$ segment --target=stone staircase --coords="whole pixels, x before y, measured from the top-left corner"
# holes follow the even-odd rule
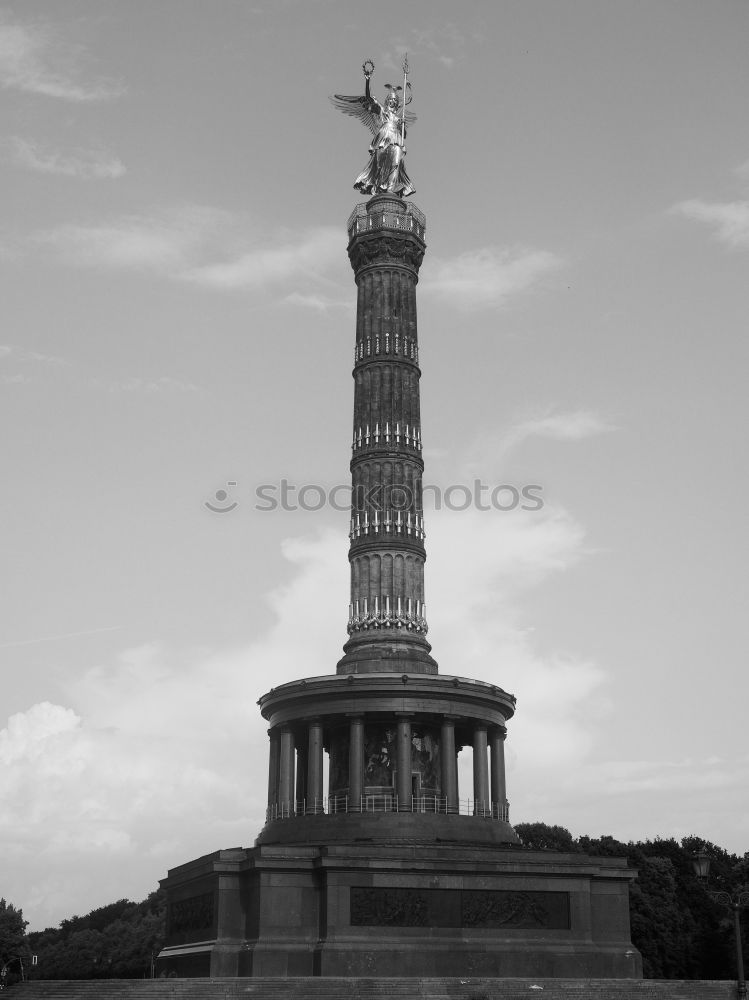
[[[279,979],[229,979],[94,980],[88,981],[33,981],[16,985],[7,991],[8,1000],[243,1000],[393,1000],[543,1000],[734,1000],[737,994],[736,981],[595,980],[550,979],[422,978],[301,978]]]

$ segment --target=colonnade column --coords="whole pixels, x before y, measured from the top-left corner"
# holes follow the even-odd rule
[[[308,810],[314,813],[323,812],[323,731],[321,722],[317,719],[309,723],[308,736],[307,769],[307,802]]]
[[[412,811],[412,741],[411,720],[409,716],[397,715],[397,776],[396,789],[399,811]]]
[[[459,813],[457,755],[455,743],[455,719],[446,716],[442,719],[440,752],[441,762],[442,794],[446,801],[446,813],[451,814]]]
[[[304,811],[306,810],[307,788],[307,747],[306,743],[300,743],[296,748],[296,795],[297,809]]]
[[[504,747],[504,741],[506,737],[506,729],[496,728],[491,731],[490,743],[491,763],[491,783],[492,817],[502,819],[507,819],[506,812],[506,785]]]
[[[489,806],[489,787],[487,757],[487,726],[483,724],[477,724],[474,729],[473,740],[473,774],[474,796],[474,815],[485,815]]]
[[[362,716],[354,716],[350,718],[349,755],[349,812],[361,812],[363,767],[364,737],[364,722]]]
[[[269,740],[269,766],[268,789],[268,819],[273,818],[271,811],[277,803],[278,799],[279,760],[280,754],[280,738],[278,732],[274,730],[268,730]]]
[[[280,733],[279,791],[278,796],[279,811],[281,815],[293,813],[293,798],[295,790],[294,784],[295,768],[295,745],[293,731],[287,727],[282,727]]]

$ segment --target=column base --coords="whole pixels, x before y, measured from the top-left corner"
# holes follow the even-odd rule
[[[431,646],[425,640],[421,642],[398,636],[384,638],[358,635],[351,638],[343,647],[345,656],[337,663],[336,674],[369,673],[401,673],[438,674],[438,663],[430,656]]]

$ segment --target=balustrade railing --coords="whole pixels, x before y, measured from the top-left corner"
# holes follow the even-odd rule
[[[347,227],[350,238],[360,232],[382,229],[390,229],[413,232],[423,239],[425,231],[425,217],[422,211],[415,205],[407,202],[405,212],[383,211],[377,211],[367,212],[366,203],[356,205],[349,218]]]
[[[266,809],[266,821],[314,815],[331,815],[352,813],[405,812],[450,815],[473,816],[509,822],[509,802],[502,803],[471,799],[460,799],[455,806],[449,806],[446,798],[434,795],[413,796],[401,805],[395,793],[362,794],[357,803],[347,795],[332,796],[310,800],[304,799],[294,802],[274,803]]]

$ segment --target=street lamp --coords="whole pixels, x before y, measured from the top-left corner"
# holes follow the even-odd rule
[[[749,891],[745,890],[734,893],[722,890],[712,890],[707,887],[710,867],[710,856],[703,851],[698,851],[693,855],[692,862],[694,871],[697,878],[703,885],[706,891],[713,901],[728,908],[733,911],[736,948],[737,974],[737,997],[743,1000],[747,997],[747,988],[744,976],[740,918],[740,908],[749,905]]]

